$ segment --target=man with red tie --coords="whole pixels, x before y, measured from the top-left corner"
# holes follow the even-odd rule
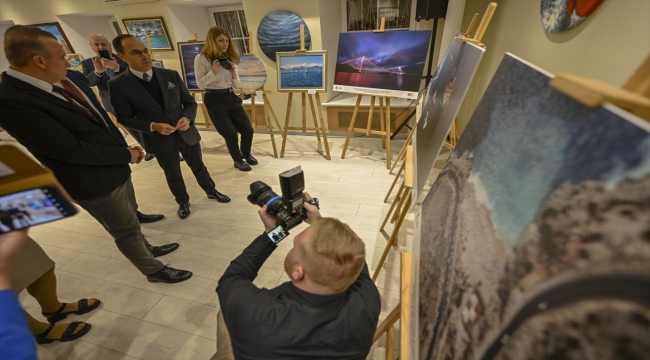
[[[140,147],[129,147],[93,94],[81,72],[67,71],[69,64],[65,58],[65,52],[52,34],[34,27],[15,25],[6,30],[4,42],[5,54],[11,68],[3,74],[0,84],[0,126],[22,144],[44,165],[53,171],[59,181],[77,204],[86,210],[112,235],[119,250],[150,282],[161,282],[174,283],[187,280],[192,276],[191,272],[168,267],[155,258],[170,253],[179,247],[178,243],[156,246],[149,244],[142,233],[136,213],[137,208],[129,164],[137,164],[143,160],[144,152]]]

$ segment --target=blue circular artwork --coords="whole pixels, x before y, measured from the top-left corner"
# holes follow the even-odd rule
[[[261,21],[257,31],[258,41],[263,53],[270,59],[275,62],[276,60],[276,52],[293,51],[300,49],[300,24],[305,24],[305,48],[309,49],[311,41],[310,33],[306,24],[298,15],[292,12],[283,10],[268,13]]]
[[[556,33],[568,30],[578,25],[592,13],[605,0],[541,0],[540,5],[541,21],[545,30],[550,33]]]

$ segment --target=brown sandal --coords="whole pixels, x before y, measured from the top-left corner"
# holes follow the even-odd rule
[[[77,302],[78,307],[77,311],[63,313],[62,311],[64,310],[67,304],[63,302],[61,307],[58,311],[54,312],[42,312],[43,316],[47,318],[48,322],[52,324],[65,319],[70,315],[79,315],[87,313],[97,308],[101,304],[100,300],[96,299],[90,299],[96,302],[92,305],[88,306],[88,299],[83,298]]]
[[[50,325],[46,331],[40,334],[35,336],[36,344],[48,344],[54,342],[54,341],[67,342],[75,340],[83,336],[88,333],[91,327],[91,324],[80,322],[73,322],[68,325],[66,329],[62,335],[60,339],[50,339],[46,337],[55,326],[54,322]],[[80,331],[73,335],[73,333],[81,323],[85,325]]]

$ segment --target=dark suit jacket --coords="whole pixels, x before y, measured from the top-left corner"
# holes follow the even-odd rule
[[[83,73],[87,79],[90,86],[97,86],[103,104],[106,111],[110,112],[114,111],[110,101],[109,91],[107,83],[111,79],[106,71],[101,78],[95,74],[93,58],[89,58],[82,61],[82,67]],[[113,53],[111,57],[115,58],[119,65],[119,72],[114,73],[116,76],[128,70],[128,65],[126,62],[119,58],[117,54]]]
[[[98,110],[97,117],[103,117],[107,125],[97,123],[83,109],[41,89],[3,73],[0,85],[0,126],[27,148],[42,164],[52,170],[59,181],[74,199],[88,199],[104,195],[114,190],[128,180],[131,172],[129,164],[131,157],[126,142],[99,103],[83,75],[76,71],[68,71],[68,78],[81,88]]]
[[[151,122],[164,123],[176,126],[181,117],[185,116],[190,119],[190,128],[185,131],[175,131],[189,145],[197,145],[201,139],[198,131],[193,123],[196,115],[197,104],[177,72],[173,70],[154,68],[152,81],[156,81],[161,89],[164,102],[164,108],[154,99],[140,83],[137,77],[129,70],[109,81],[109,86],[111,101],[119,122],[126,127],[142,132],[144,145],[147,151],[154,154],[162,154],[175,151],[175,139],[173,134],[165,135],[150,130]]]

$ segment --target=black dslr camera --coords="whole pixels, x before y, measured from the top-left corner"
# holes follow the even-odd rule
[[[307,213],[304,207],[304,174],[300,167],[283,172],[279,176],[282,193],[282,197],[275,193],[270,186],[261,181],[257,181],[250,184],[250,188],[251,194],[246,198],[252,203],[260,207],[267,206],[267,212],[276,218],[276,225],[281,226],[283,229],[288,230],[300,224],[307,217]],[[318,199],[312,198],[307,201],[314,206],[319,207]]]
[[[226,56],[220,56],[218,59],[218,60],[223,68],[227,70],[229,70],[233,67],[232,66]]]

